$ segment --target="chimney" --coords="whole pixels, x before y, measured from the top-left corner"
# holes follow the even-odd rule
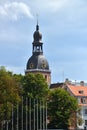
[[[80,81],[80,86],[84,86],[84,81]]]

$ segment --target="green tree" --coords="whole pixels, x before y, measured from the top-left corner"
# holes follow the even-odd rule
[[[34,114],[35,116],[35,127],[37,127],[37,106],[38,108],[38,129],[40,129],[40,123],[43,119],[44,118],[39,116],[41,116],[41,113],[43,113],[43,108],[45,111],[46,103],[47,102],[45,102],[47,98],[49,89],[45,79],[43,76],[44,75],[38,74],[40,73],[34,74],[31,73],[26,75],[23,78],[22,83],[23,87],[23,91],[24,107],[24,128],[26,128],[25,123],[26,119],[25,115],[26,117],[26,96],[28,100],[28,103],[29,103],[30,99],[31,100],[31,104],[32,105],[28,104],[27,103],[27,113],[29,116],[31,112],[31,128],[34,129]],[[27,122],[30,123],[30,121]],[[27,125],[30,126],[30,124]],[[44,107],[43,105],[44,102]],[[42,125],[41,127],[43,127]],[[43,123],[42,124],[43,126]]]
[[[0,125],[2,121],[5,120],[9,120],[11,115],[12,103],[14,106],[20,101],[19,92],[20,94],[20,89],[18,83],[16,82],[14,77],[13,77],[11,72],[5,71],[7,70],[3,67],[0,67]]]
[[[23,84],[22,82],[23,86],[24,95],[32,98],[38,99],[42,99],[46,98],[48,94],[48,89],[49,91],[48,86],[45,79],[42,75],[38,73],[36,74],[30,74],[32,73],[25,75],[23,79]]]
[[[74,97],[70,96],[68,92],[65,90],[61,88],[60,88],[50,91],[49,97],[48,108],[48,112],[50,124],[49,122],[48,126],[49,128],[62,129],[60,128],[67,129],[68,129],[69,124],[69,120],[72,113],[76,112],[78,108],[78,104],[76,99]]]

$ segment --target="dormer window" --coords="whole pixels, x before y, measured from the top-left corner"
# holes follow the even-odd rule
[[[79,93],[82,94],[83,94],[84,91],[83,90],[79,90]]]

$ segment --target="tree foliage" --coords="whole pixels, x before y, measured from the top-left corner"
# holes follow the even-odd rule
[[[48,86],[44,77],[40,74],[39,73],[35,74],[30,73],[30,74],[25,75],[22,77],[22,81],[21,84],[23,89],[23,114],[24,112],[23,121],[24,119],[23,124],[24,129],[26,129],[26,105],[27,107],[27,115],[30,116],[31,114],[31,123],[29,120],[29,116],[28,119],[27,123],[28,122],[27,124],[29,128],[30,125],[33,130],[34,128],[34,124],[36,128],[37,126],[37,117],[38,119],[38,127],[40,130],[40,121],[41,123],[43,118],[40,119],[40,113],[44,112],[43,111],[43,103],[45,104],[46,97],[48,96],[48,90],[49,90]],[[19,114],[19,118],[21,121],[21,114],[20,112]],[[20,104],[20,111],[21,113],[21,106],[22,104]],[[21,125],[20,124],[19,129],[21,129]],[[37,115],[37,110],[38,112],[38,118]],[[34,120],[34,116],[36,117]],[[27,99],[27,104],[26,102]],[[37,109],[38,106],[38,111]],[[35,125],[34,123],[35,120]]]
[[[61,88],[57,88],[59,89],[52,90],[49,95],[48,110],[48,114],[50,118],[49,117],[50,122],[48,126],[50,128],[61,129],[59,128],[68,129],[69,123],[69,121],[71,114],[77,110],[78,106],[77,100],[73,97],[68,94],[68,92]]]
[[[44,112],[43,111],[43,105],[43,101],[47,101],[45,100],[48,99],[48,113],[50,123],[49,121],[48,127],[52,129],[61,129],[59,128],[67,129],[69,124],[69,120],[71,116],[71,114],[75,113],[78,108],[78,104],[76,99],[68,94],[64,89],[59,88],[51,91],[49,89],[45,79],[42,75],[38,73],[36,74],[32,74],[32,73],[25,75],[24,76],[20,74],[18,75],[6,70],[4,67],[0,67],[0,125],[3,120],[9,120],[11,115],[12,107],[12,105],[16,106],[14,110],[14,128],[16,129],[17,115],[17,105],[20,101],[19,108],[19,121],[20,123],[22,112],[22,102],[20,102],[21,98],[22,95],[23,97],[23,107],[24,119],[24,123],[23,121],[25,128],[26,116],[26,105],[27,107],[27,114],[29,115],[31,108],[31,122],[35,122],[34,121],[34,111],[36,112],[34,109],[38,107],[38,111],[41,109],[40,111]],[[26,103],[26,96],[28,100],[28,101],[27,105]],[[28,103],[30,102],[29,99],[31,99],[31,105]],[[38,118],[38,122],[40,119],[40,117],[39,117]],[[32,124],[32,130],[33,128],[33,123]],[[40,116],[40,113],[39,111],[39,114],[38,116]],[[28,121],[28,126],[30,125]],[[21,129],[21,125],[19,128]],[[42,106],[41,104],[42,101]],[[11,119],[10,122],[11,124]],[[39,123],[38,125],[40,125]],[[37,123],[37,120],[36,121]]]
[[[25,75],[22,82],[23,82],[23,85],[24,95],[32,98],[39,99],[45,99],[43,98],[47,97],[48,93],[48,86],[45,79],[42,75],[38,73],[36,74],[30,74],[32,73]]]
[[[1,121],[6,120],[8,120],[10,118],[11,112],[12,104],[15,105],[20,101],[19,92],[20,94],[20,89],[16,81],[15,82],[15,78],[13,77],[11,72],[5,71],[7,70],[3,67],[0,67],[0,124],[1,122]]]
[[[37,106],[37,99],[38,101],[38,108],[39,106],[40,100],[42,101],[47,98],[48,92],[48,86],[45,80],[41,74],[32,74],[24,75],[24,76],[20,74],[13,74],[12,72],[8,71],[3,67],[0,67],[0,128],[2,122],[5,121],[9,120],[9,129],[11,129],[10,127],[12,122],[11,121],[12,107],[13,105],[14,115],[14,129],[16,129],[17,121],[17,106],[19,106],[19,120],[21,120],[22,110],[22,105],[23,105],[23,109],[24,117],[23,115],[24,120],[23,124],[25,129],[26,125],[25,127],[26,115],[26,104],[27,106],[28,110],[27,111],[28,116],[29,114],[30,107],[28,103],[27,105],[26,103],[26,96],[28,100],[29,99],[31,98],[32,102],[31,103],[31,112],[33,116],[34,111],[34,98],[35,100],[35,106]],[[23,104],[21,100],[23,95]],[[32,118],[31,117],[33,123],[33,117]],[[21,130],[21,125],[19,127]]]

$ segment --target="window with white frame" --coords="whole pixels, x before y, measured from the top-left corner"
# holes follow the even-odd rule
[[[85,104],[86,102],[86,98],[81,97],[83,98],[81,98],[81,103]]]

